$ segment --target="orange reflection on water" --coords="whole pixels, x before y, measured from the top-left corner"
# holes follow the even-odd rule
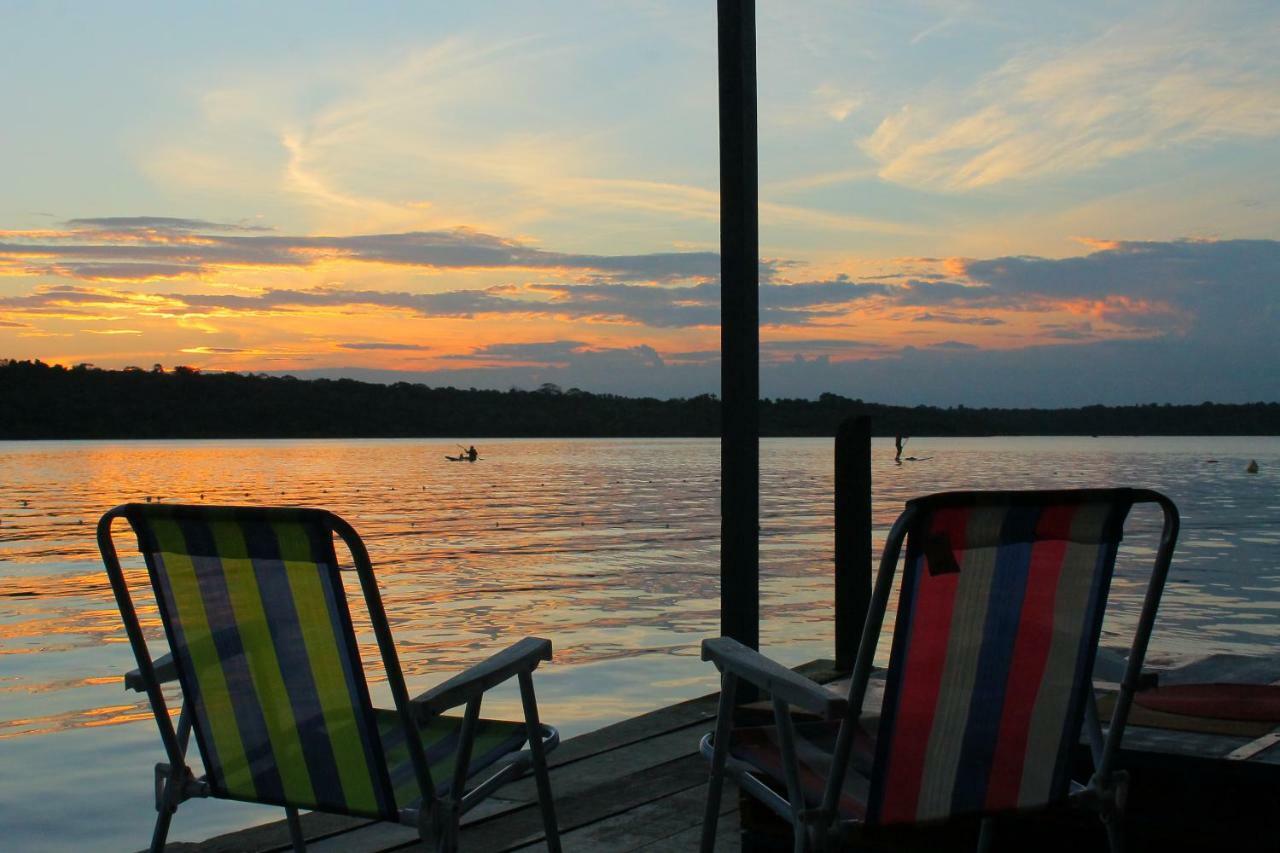
[[[97,552],[93,528],[102,511],[127,500],[314,505],[334,510],[358,528],[371,552],[410,689],[421,690],[526,635],[550,637],[556,656],[536,677],[545,717],[571,733],[715,689],[715,674],[697,659],[698,641],[719,631],[719,445],[713,440],[482,442],[477,464],[445,463],[454,441],[382,441],[49,442],[0,444],[0,657],[6,664],[0,687],[0,738],[109,726],[149,718],[145,705],[124,692],[119,675],[135,666]],[[1280,439],[1252,439],[1235,467],[1229,439],[1213,439],[1212,454],[1224,463],[1205,469],[1198,440],[1086,439],[913,439],[909,450],[931,462],[894,466],[891,444],[876,443],[874,512],[878,543],[906,497],[944,489],[1005,486],[1142,484],[1164,489],[1184,506],[1183,546],[1153,643],[1163,652],[1273,649],[1279,632],[1273,617],[1280,600],[1275,521],[1268,513],[1280,481]],[[793,663],[831,654],[831,444],[826,439],[764,441],[761,473],[762,645]],[[157,654],[163,644],[144,569],[125,524],[114,531],[140,617]],[[375,695],[386,690],[354,576],[346,577]],[[1122,572],[1114,586],[1119,604],[1107,630],[1126,626],[1139,589]],[[1129,558],[1146,555],[1153,526],[1140,519],[1124,547]],[[488,713],[518,712],[518,698],[503,694],[486,701]],[[1258,458],[1263,472],[1247,480],[1232,476],[1250,458]]]

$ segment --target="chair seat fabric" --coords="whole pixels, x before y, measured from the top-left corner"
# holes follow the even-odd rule
[[[825,721],[795,722],[795,741],[800,783],[808,809],[820,807],[829,775],[840,724],[839,720]],[[735,728],[732,732],[729,755],[758,769],[785,792],[786,779],[777,725]],[[837,806],[840,820],[865,820],[870,773],[875,751],[875,739],[860,725],[855,732],[850,764]]]
[[[417,807],[422,799],[410,756],[404,730],[396,711],[375,708],[374,712],[397,806],[401,809]],[[432,718],[428,724],[418,726],[421,741],[438,797],[447,795],[451,787],[462,724],[462,717],[442,715]],[[507,754],[520,750],[527,742],[527,731],[524,722],[479,719],[467,772],[470,777],[490,766]]]

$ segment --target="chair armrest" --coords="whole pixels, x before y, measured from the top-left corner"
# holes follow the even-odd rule
[[[831,719],[845,714],[848,704],[846,699],[835,695],[820,685],[731,638],[721,637],[702,641],[702,659],[712,661],[721,672],[738,676],[774,697],[826,718]]]
[[[466,703],[476,696],[518,674],[532,672],[541,661],[552,659],[552,645],[550,640],[532,637],[527,637],[482,662],[428,690],[411,701],[416,710],[424,710],[431,715]]]
[[[153,661],[153,667],[157,680],[161,684],[177,680],[178,676],[172,653],[167,653]],[[128,672],[124,677],[125,689],[139,692],[145,692],[146,688],[139,669],[135,669]]]

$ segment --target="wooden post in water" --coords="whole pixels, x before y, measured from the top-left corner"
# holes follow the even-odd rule
[[[838,427],[835,443],[835,595],[835,657],[837,669],[848,670],[853,667],[870,601],[872,585],[871,442],[871,418],[864,416],[846,418]]]
[[[755,34],[754,0],[718,0],[719,118],[721,219],[721,353],[722,441],[721,452],[721,633],[755,649],[759,644],[759,459],[758,200]]]

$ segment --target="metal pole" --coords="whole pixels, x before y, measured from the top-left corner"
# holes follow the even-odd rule
[[[758,203],[755,30],[754,0],[718,0],[719,112],[720,145],[722,370],[721,375],[722,412],[721,483],[721,632],[752,648],[758,648],[759,622],[758,534],[759,526],[759,454]]]
[[[854,664],[871,596],[872,550],[871,477],[871,418],[864,416],[846,418],[838,427],[835,443],[835,547],[835,657],[837,669],[850,670]]]

